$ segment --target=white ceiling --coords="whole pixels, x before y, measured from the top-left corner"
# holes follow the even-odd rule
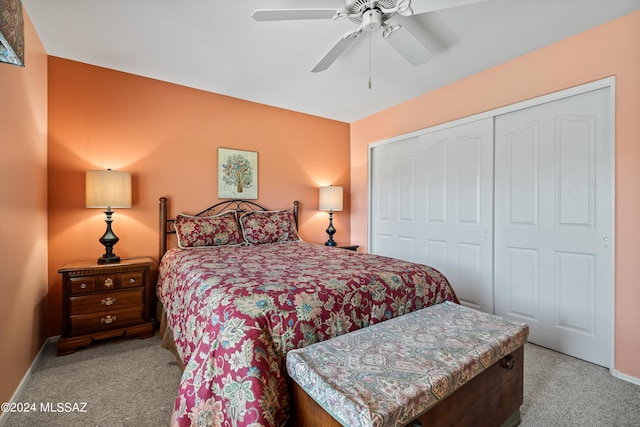
[[[375,32],[371,41],[371,70],[372,88],[368,90],[369,68],[369,39],[364,34],[326,72],[310,73],[311,69],[342,35],[357,26],[349,20],[325,20],[257,22],[251,18],[252,10],[278,8],[344,8],[344,0],[21,0],[47,52],[51,55],[274,106],[337,120],[349,123],[628,13],[640,9],[640,0],[493,0],[410,17],[429,37],[434,56],[429,62],[414,69]]]

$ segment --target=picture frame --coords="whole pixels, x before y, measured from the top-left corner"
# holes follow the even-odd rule
[[[0,62],[24,67],[25,42],[24,35],[24,20],[21,0],[0,0]]]
[[[258,152],[218,147],[218,168],[217,172],[218,186],[218,199],[258,199]]]

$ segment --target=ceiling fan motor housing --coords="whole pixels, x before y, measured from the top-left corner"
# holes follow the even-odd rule
[[[362,17],[362,28],[366,31],[372,32],[375,31],[382,26],[382,14],[379,10],[375,9],[372,9],[365,11]]]

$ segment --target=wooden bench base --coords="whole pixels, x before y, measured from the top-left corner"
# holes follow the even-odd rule
[[[523,381],[524,347],[521,346],[510,354],[514,362],[511,369],[507,369],[507,358],[503,358],[479,374],[452,394],[411,423],[407,426],[443,427],[447,426],[466,427],[506,427],[517,426],[520,422],[519,409],[523,402]],[[288,427],[300,426],[311,427],[339,427],[343,425],[332,417],[292,380],[291,405],[292,407]]]

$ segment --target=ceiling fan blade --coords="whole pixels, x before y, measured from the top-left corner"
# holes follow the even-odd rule
[[[358,30],[346,32],[316,65],[311,71],[315,73],[323,71],[330,67],[342,53],[362,34],[362,30],[359,28]]]
[[[426,63],[433,55],[431,51],[412,33],[405,27],[399,24],[393,24],[396,29],[388,34],[387,33],[384,37],[392,47],[402,55],[411,65],[416,66]]]
[[[489,0],[411,0],[406,2],[410,3],[407,8],[404,4],[398,12],[400,15],[408,16],[422,14],[438,10],[457,7],[477,3],[485,2]]]
[[[337,17],[341,11],[334,9],[276,9],[264,10],[260,9],[253,12],[252,17],[257,21],[268,21],[291,20],[320,19],[332,19]]]

